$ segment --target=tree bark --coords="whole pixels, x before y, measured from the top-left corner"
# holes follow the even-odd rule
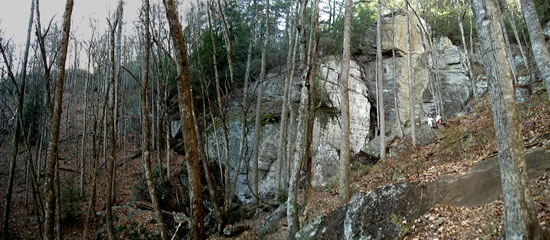
[[[174,0],[163,0],[170,29],[172,39],[176,53],[178,76],[176,80],[177,84],[178,92],[180,115],[185,144],[186,159],[190,189],[191,187],[190,195],[192,210],[192,228],[191,230],[193,239],[202,239],[204,235],[202,194],[201,190],[200,173],[197,145],[197,141],[194,130],[193,114],[193,103],[188,65],[186,44],[184,38],[176,7]]]
[[[461,35],[462,44],[466,62],[469,73],[471,92],[471,96],[475,96],[474,97],[476,100],[477,98],[475,91],[475,81],[474,83],[475,78],[473,72],[472,65],[470,61],[469,51],[468,53],[467,47],[464,30],[463,23],[459,6],[459,4],[458,0],[456,0],[455,5],[455,6],[457,13],[457,18]]]
[[[287,72],[285,80],[285,84],[283,92],[283,103],[281,109],[281,119],[279,141],[278,149],[277,154],[277,194],[282,194],[282,186],[281,182],[282,177],[283,163],[285,160],[285,152],[287,141],[288,124],[289,106],[289,97],[291,90],[291,84],[293,76],[294,62],[294,56],[296,41],[296,31],[297,19],[299,8],[300,7],[296,6],[295,11],[295,18],[294,22],[291,27],[291,35],[289,41],[289,46],[286,63]],[[287,168],[291,167],[287,163]]]
[[[108,114],[109,122],[108,127],[109,135],[110,155],[108,161],[107,187],[106,194],[106,213],[107,231],[109,240],[115,240],[112,210],[113,203],[114,201],[113,196],[114,192],[113,185],[115,171],[116,153],[116,145],[115,122],[115,80],[116,76],[115,57],[115,33],[120,20],[120,16],[121,2],[119,2],[119,7],[113,24],[110,23],[110,94]]]
[[[224,107],[225,103],[221,90],[219,75],[217,64],[216,46],[215,41],[213,30],[212,21],[210,14],[210,10],[214,12],[209,6],[209,10],[207,10],[208,21],[210,32],[210,37],[212,42],[213,50],[213,61],[215,77],[217,101],[218,105],[218,109],[222,123],[222,127],[224,142],[224,157],[225,161],[224,174],[224,187],[225,185],[224,194],[224,215],[227,215],[228,213],[230,202],[230,184],[229,161],[229,143],[228,130],[226,122],[226,112]],[[216,129],[216,123],[213,119],[214,128]],[[215,129],[215,135],[217,135],[216,131]]]
[[[550,99],[550,54],[547,47],[544,36],[542,32],[542,28],[536,11],[534,1],[532,0],[521,0],[521,7],[523,11],[526,24],[528,29],[531,46],[534,58],[541,77],[546,87],[548,95]]]
[[[343,52],[340,80],[340,87],[341,98],[340,102],[341,110],[340,108],[341,120],[341,132],[340,163],[339,186],[340,193],[339,194],[340,204],[343,205],[350,199],[350,162],[350,129],[349,96],[349,92],[348,85],[350,68],[351,54],[350,50],[352,15],[352,8],[353,0],[346,0],[345,13]]]
[[[549,239],[543,232],[537,221],[529,184],[519,121],[519,114],[517,105],[515,101],[515,94],[512,82],[512,71],[506,62],[508,58],[501,25],[500,17],[496,0],[471,0],[472,7],[475,17],[478,35],[481,43],[481,50],[489,84],[489,90],[497,143],[504,200],[504,216],[503,239]]]
[[[383,76],[384,74],[383,67],[382,50],[381,37],[382,39],[381,28],[381,2],[382,1],[378,0],[377,13],[377,61],[378,91],[377,96],[379,119],[380,142],[379,143],[380,159],[382,160],[386,158],[385,145],[385,121],[384,98]]]
[[[313,147],[313,138],[314,124],[316,116],[316,112],[319,106],[317,103],[317,65],[320,33],[319,32],[319,0],[315,0],[314,5],[314,12],[312,15],[312,25],[310,38],[312,46],[310,49],[311,56],[309,81],[310,85],[309,92],[309,104],[306,135],[306,153],[305,157],[306,163],[306,189],[304,195],[304,216],[306,223],[309,219],[309,213],[310,205],[307,203],[310,201],[312,193],[312,177]],[[329,70],[327,67],[327,74]]]
[[[162,239],[166,240],[170,238],[162,212],[162,211],[156,190],[151,168],[151,134],[149,112],[147,105],[147,91],[149,79],[149,60],[151,44],[150,41],[150,7],[149,0],[144,0],[145,30],[145,44],[143,77],[141,89],[141,103],[142,115],[144,120],[144,124],[142,124],[144,135],[143,155],[145,174],[146,176],[149,193],[155,213]],[[161,165],[158,167],[162,170]]]
[[[90,70],[91,52],[92,46],[90,41],[90,47],[89,45],[88,51],[87,76],[85,81],[84,96],[84,111],[83,122],[84,120],[82,131],[80,151],[80,196],[84,196],[84,172],[85,166],[84,168],[85,149],[87,149],[84,144],[85,144],[87,135],[87,115],[88,111],[87,107],[88,99],[88,86],[90,79]]]
[[[416,146],[416,133],[415,129],[416,127],[416,123],[414,113],[415,100],[414,97],[414,84],[412,80],[411,63],[410,37],[409,9],[408,0],[405,0],[406,23],[406,27],[407,55],[407,65],[408,71],[407,78],[408,76],[409,94],[409,112],[410,134],[412,139],[412,143],[415,148]]]
[[[398,85],[396,77],[397,74],[394,73],[393,76],[394,87],[393,91],[394,95],[395,114],[397,129],[397,134],[401,139],[404,135],[401,120],[399,112],[399,105],[397,96],[398,92]],[[396,63],[395,44],[395,20],[392,23],[392,66],[395,72],[396,67]],[[395,19],[394,16],[395,16],[395,12],[392,8],[392,19]]]
[[[303,160],[305,156],[307,132],[307,124],[309,109],[309,80],[307,72],[309,67],[307,60],[305,45],[305,9],[307,6],[307,0],[300,0],[300,20],[297,26],[301,36],[300,41],[302,44],[302,81],[303,85],[301,91],[301,99],[299,109],[300,115],[300,120],[297,128],[300,130],[300,147],[294,158],[294,167],[291,172],[289,184],[287,203],[288,233],[287,239],[291,240],[295,239],[296,234],[300,228],[300,224],[298,216],[297,193],[299,186],[299,179],[302,167]]]
[[[260,123],[261,115],[261,108],[263,93],[263,89],[265,84],[266,72],[267,50],[269,44],[270,20],[269,22],[270,8],[270,0],[266,0],[265,13],[265,18],[266,30],[263,48],[262,50],[260,79],[258,82],[259,87],[257,97],[256,109],[255,126],[254,144],[253,153],[253,169],[254,183],[253,192],[254,192],[256,207],[259,202],[258,196],[259,192],[258,193],[259,176],[258,171],[259,149],[261,134],[261,127]],[[238,175],[235,175],[235,179],[236,179]]]
[[[61,118],[64,79],[66,58],[69,39],[71,16],[73,8],[73,0],[67,0],[65,10],[63,25],[63,32],[61,43],[61,53],[58,65],[58,72],[54,100],[53,113],[51,116],[51,127],[48,151],[48,159],[46,171],[46,203],[44,236],[46,240],[50,240],[54,238],[54,227],[55,207],[54,176],[55,167],[57,160],[57,146],[59,134],[60,116]]]

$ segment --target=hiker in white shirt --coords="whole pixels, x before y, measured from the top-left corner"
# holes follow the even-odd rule
[[[434,118],[433,118],[429,116],[427,119],[428,126],[433,128],[434,126]]]

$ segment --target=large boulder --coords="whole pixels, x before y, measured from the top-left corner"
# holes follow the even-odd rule
[[[493,157],[475,164],[466,175],[447,175],[436,181],[422,185],[404,182],[398,183],[392,183],[368,193],[361,192],[352,197],[351,201],[346,205],[317,218],[304,226],[296,235],[297,239],[394,239],[400,232],[400,225],[405,221],[411,221],[424,214],[437,204],[449,204],[457,207],[464,206],[469,207],[483,205],[497,200],[502,193],[501,181],[498,157]],[[550,173],[550,151],[542,149],[532,149],[525,152],[525,157],[528,167],[527,171],[530,179],[532,180]]]

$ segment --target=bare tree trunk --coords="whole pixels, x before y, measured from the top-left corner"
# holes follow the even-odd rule
[[[310,85],[309,80],[309,66],[307,62],[306,35],[305,30],[305,14],[307,6],[307,0],[300,0],[300,20],[297,28],[300,32],[300,42],[302,46],[301,50],[302,62],[301,64],[303,73],[302,74],[302,82],[301,97],[299,109],[299,113],[300,119],[298,127],[300,131],[300,147],[294,158],[294,167],[291,172],[288,192],[287,205],[288,231],[287,239],[295,239],[295,234],[300,228],[300,222],[298,217],[297,194],[299,186],[299,179],[302,167],[302,164],[306,154],[307,124],[309,109],[309,89]]]
[[[149,112],[147,105],[147,91],[149,79],[149,70],[150,40],[149,23],[150,7],[149,0],[144,0],[145,26],[145,44],[143,78],[141,89],[141,106],[144,123],[142,126],[144,135],[143,156],[145,173],[149,192],[154,209],[156,217],[161,234],[161,238],[165,240],[169,239],[169,234],[163,217],[161,208],[155,188],[155,183],[152,175],[151,166],[151,128]],[[162,166],[159,167],[162,172]]]
[[[295,66],[295,60],[296,52],[298,48],[298,42],[299,36],[296,34],[295,38],[293,54],[292,59],[292,64],[290,72],[290,80],[289,87],[290,85],[289,94],[289,100],[286,106],[289,112],[289,116],[290,120],[288,124],[287,131],[287,137],[288,135],[287,141],[286,158],[286,171],[285,186],[290,183],[291,173],[291,168],[295,147],[296,133],[297,132],[293,131],[296,124],[296,110],[294,109],[294,105],[290,99],[290,96],[292,96],[292,90],[294,73],[295,69],[294,64]]]
[[[534,1],[532,0],[521,0],[521,7],[523,11],[526,24],[528,29],[529,34],[534,58],[542,79],[546,86],[547,92],[550,99],[550,54],[547,47],[544,36],[542,32],[542,28],[536,11]]]
[[[510,67],[513,77],[514,83],[517,83],[517,78],[516,69],[511,48],[508,34],[506,26],[504,22],[504,17],[499,18],[501,22],[500,24],[502,28],[504,38],[508,57],[508,63]],[[504,11],[499,4],[497,0],[496,2],[497,6],[497,10],[499,15],[503,15]]]
[[[382,160],[386,158],[385,143],[385,121],[384,100],[384,96],[383,77],[384,73],[383,69],[382,48],[381,40],[382,36],[381,31],[381,2],[382,1],[378,0],[377,15],[377,60],[378,92],[378,106],[379,118],[380,144],[379,142],[380,159]]]
[[[526,55],[520,38],[517,30],[515,20],[514,13],[508,6],[505,0],[500,2],[502,8],[508,10],[506,16],[509,18],[514,36],[519,48],[522,59],[529,76],[531,76],[531,72],[529,63]]]
[[[309,219],[309,215],[310,205],[307,203],[310,201],[312,193],[312,173],[313,151],[313,135],[316,112],[319,106],[317,103],[317,65],[320,33],[319,32],[319,4],[320,0],[315,0],[314,5],[314,12],[312,15],[312,26],[310,38],[312,46],[310,53],[311,54],[309,82],[310,83],[309,96],[309,112],[307,120],[306,150],[305,156],[306,164],[306,190],[304,194],[304,216],[306,223]]]
[[[222,127],[224,142],[224,157],[225,161],[224,176],[224,187],[225,185],[224,194],[224,215],[227,215],[229,209],[230,203],[230,186],[229,159],[229,143],[228,130],[226,122],[226,112],[224,107],[225,103],[224,99],[222,95],[218,70],[217,65],[216,47],[214,35],[212,28],[212,20],[210,16],[210,11],[207,10],[208,19],[211,39],[213,48],[213,61],[215,73],[216,91],[218,103],[218,109],[220,113],[220,117],[222,121]],[[214,126],[215,128],[215,121],[213,121]],[[213,9],[210,10],[214,13]],[[208,7],[213,8],[213,6]]]
[[[393,88],[394,94],[395,119],[396,117],[397,133],[398,135],[401,139],[404,135],[401,120],[399,112],[399,106],[397,97],[398,91],[397,74],[395,73],[396,69],[396,65],[395,44],[395,12],[392,8],[392,19],[394,19],[392,23],[392,67],[394,70],[393,78],[394,86],[394,90]]]
[[[55,187],[56,200],[55,198],[56,206],[56,214],[55,218],[56,238],[57,240],[61,240],[63,235],[61,223],[62,210],[61,199],[61,191],[62,191],[60,187],[59,166],[59,161],[57,158],[56,162],[55,171],[55,180],[54,178],[55,183]]]
[[[50,138],[48,150],[48,159],[46,171],[46,203],[44,236],[46,240],[54,239],[54,215],[55,207],[54,176],[55,167],[57,160],[57,146],[59,134],[59,127],[62,108],[63,89],[65,69],[70,28],[70,23],[73,6],[73,0],[67,0],[65,10],[63,25],[63,32],[61,44],[61,53],[58,65],[58,74],[56,84],[53,114],[51,116],[51,125]]]
[[[412,143],[416,148],[416,133],[415,129],[416,127],[416,123],[414,113],[414,108],[415,104],[414,97],[414,84],[412,80],[411,63],[410,39],[410,34],[409,11],[409,7],[408,0],[405,0],[406,24],[407,54],[408,81],[409,89],[409,116],[410,130],[410,134],[412,139]]]
[[[340,193],[339,197],[341,205],[345,204],[350,198],[350,165],[349,161],[350,155],[350,129],[349,96],[349,92],[348,85],[350,68],[351,54],[350,50],[352,15],[352,8],[353,0],[346,0],[345,15],[343,49],[343,56],[341,68],[340,83],[341,89],[340,87],[341,98],[340,102],[341,110],[341,133],[340,162],[339,187]]]
[[[508,58],[497,4],[496,0],[472,0],[472,9],[475,16],[478,35],[481,43],[481,50],[489,84],[489,90],[498,149],[504,202],[504,216],[503,239],[549,239],[548,234],[544,233],[537,220],[526,169],[526,165],[519,121],[519,114],[517,105],[515,101],[515,95],[511,70],[506,62]]]
[[[176,6],[174,0],[163,0],[166,12],[172,38],[176,53],[178,76],[176,80],[177,82],[180,114],[180,120],[182,124],[182,130],[184,137],[189,183],[191,190],[190,195],[192,210],[192,219],[191,236],[195,239],[202,239],[204,235],[202,194],[201,190],[200,173],[197,145],[197,141],[194,130],[193,111],[193,103],[187,57],[187,51],[181,25],[179,21]]]
[[[88,94],[88,86],[90,78],[90,75],[89,70],[90,72],[91,50],[92,46],[90,41],[90,47],[89,45],[88,51],[87,76],[85,81],[84,96],[84,113],[83,120],[84,120],[82,132],[80,151],[80,196],[84,196],[84,169],[85,148],[87,149],[84,144],[86,142],[87,132],[86,133],[87,127],[87,116],[88,108],[87,110]]]
[[[258,82],[259,87],[257,97],[256,109],[255,128],[254,144],[253,155],[253,167],[254,185],[253,190],[255,198],[256,208],[259,201],[258,197],[259,191],[258,193],[259,176],[258,171],[259,149],[261,135],[260,117],[261,119],[261,107],[266,74],[267,48],[269,44],[270,20],[269,22],[270,8],[270,0],[266,0],[265,13],[265,17],[266,31],[262,53],[262,58],[261,66],[260,79]],[[235,175],[235,179],[238,177]]]
[[[287,142],[287,138],[288,126],[287,126],[289,110],[288,106],[290,101],[289,98],[291,87],[292,76],[294,65],[294,55],[295,47],[297,18],[299,9],[296,5],[294,17],[295,19],[293,24],[291,24],[291,34],[289,40],[289,46],[286,63],[287,72],[285,80],[285,84],[283,92],[283,103],[281,109],[281,119],[279,141],[278,149],[277,154],[277,194],[281,194],[282,189],[281,183],[283,164],[285,160],[285,151]]]
[[[86,213],[85,223],[84,227],[83,238],[81,239],[88,239],[87,236],[89,230],[89,226],[91,222],[95,221],[95,215],[96,197],[97,179],[97,175],[99,156],[99,140],[97,137],[97,125],[98,119],[97,121],[97,117],[93,124],[92,140],[93,156],[94,160],[91,168],[92,180],[92,184],[90,192],[91,192],[89,198],[88,203],[88,207]]]
[[[218,9],[222,23],[223,26],[226,45],[227,53],[227,58],[229,66],[231,83],[233,83],[234,71],[234,65],[232,59],[232,42],[230,37],[230,33],[225,16],[224,12],[223,11],[221,3],[220,5],[220,0],[217,0],[218,4]]]
[[[2,234],[1,238],[7,240],[9,237],[9,231],[8,227],[11,204],[12,193],[13,189],[13,184],[15,172],[18,148],[19,136],[21,134],[26,134],[20,130],[20,123],[22,115],[24,102],[24,98],[26,75],[28,55],[30,44],[31,28],[32,30],[34,7],[34,0],[31,4],[31,11],[28,26],[26,43],[24,53],[22,71],[21,87],[19,89],[9,63],[2,42],[0,42],[0,46],[3,58],[6,66],[9,70],[9,74],[14,86],[17,90],[18,102],[16,120],[17,121],[14,125],[15,129],[12,144],[12,153],[9,165],[7,193],[5,199],[4,212],[2,218],[2,228],[1,230]]]
[[[466,62],[469,73],[471,92],[471,96],[474,96],[475,99],[477,99],[475,88],[474,80],[475,80],[468,50],[467,49],[467,43],[466,43],[464,30],[463,23],[459,6],[459,4],[458,0],[456,0],[455,5],[455,6],[457,13],[457,18],[461,35],[462,44]]]
[[[120,10],[122,7],[122,2],[119,2],[119,6],[115,18],[114,23],[109,22],[110,28],[110,84],[109,82],[110,88],[109,94],[110,96],[108,113],[109,123],[109,135],[110,155],[108,161],[107,187],[106,194],[106,213],[107,231],[109,240],[115,240],[112,207],[114,202],[113,195],[114,190],[113,185],[115,171],[116,153],[115,117],[115,79],[116,75],[115,68],[115,33],[120,20]]]

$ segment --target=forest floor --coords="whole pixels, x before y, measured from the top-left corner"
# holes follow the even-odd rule
[[[409,148],[407,143],[411,139],[396,140],[392,142],[391,148],[392,156],[371,166],[366,165],[353,167],[352,189],[355,194],[360,191],[368,192],[393,182],[411,182],[421,184],[435,181],[446,175],[462,175],[467,173],[474,164],[497,155],[492,116],[488,95],[471,103],[473,113],[445,121],[434,140],[427,146],[415,149]],[[502,197],[485,205],[469,207],[456,207],[445,204],[437,205],[417,219],[400,222],[401,233],[398,239],[495,239],[499,237],[502,225],[503,211]],[[126,162],[117,167],[116,207],[114,213],[117,220],[116,228],[122,239],[142,238],[146,232],[157,232],[156,226],[152,211],[134,211],[140,203],[147,205],[146,202],[136,201],[132,187],[138,177],[138,173],[143,167],[139,148],[127,141],[125,151],[121,149],[117,152],[118,163]],[[87,198],[79,197],[78,190],[79,183],[78,162],[79,136],[72,139],[65,139],[66,134],[62,128],[59,154],[60,158],[61,175],[64,191],[65,211],[74,215],[65,217],[63,223],[64,239],[81,239],[85,219],[84,210],[87,205]],[[537,91],[528,102],[519,104],[522,132],[526,149],[535,148],[550,149],[550,105],[545,90]],[[10,232],[13,239],[37,239],[37,225],[32,213],[32,200],[30,194],[25,205],[27,189],[24,181],[25,157],[24,148],[20,145],[17,164],[10,220]],[[539,222],[544,229],[550,230],[550,176],[544,175],[531,182],[531,189]],[[338,192],[336,183],[322,189],[315,189],[309,203],[308,220],[324,215],[338,207]],[[11,143],[5,139],[0,149],[0,195],[5,196]],[[261,212],[253,218],[234,225],[248,224],[251,228],[233,239],[258,239],[256,232],[262,222],[269,213]],[[173,186],[178,186],[176,174],[184,170],[182,156],[174,153],[171,162],[172,173],[169,179]],[[264,239],[286,239],[287,223],[284,218]],[[96,212],[101,213],[104,208],[105,174],[100,174],[98,178],[98,198]],[[91,233],[102,232],[104,216],[99,214],[99,220],[92,225]],[[173,204],[181,205],[180,199],[168,199]],[[91,189],[91,184],[85,184],[86,193]],[[226,239],[225,237],[211,236],[210,239]],[[102,168],[106,167],[101,157],[99,163]],[[4,201],[0,201],[0,209],[4,210]],[[167,216],[168,221],[173,225],[172,216]],[[299,193],[298,199],[303,199],[303,194]],[[42,175],[41,182],[45,181]]]

